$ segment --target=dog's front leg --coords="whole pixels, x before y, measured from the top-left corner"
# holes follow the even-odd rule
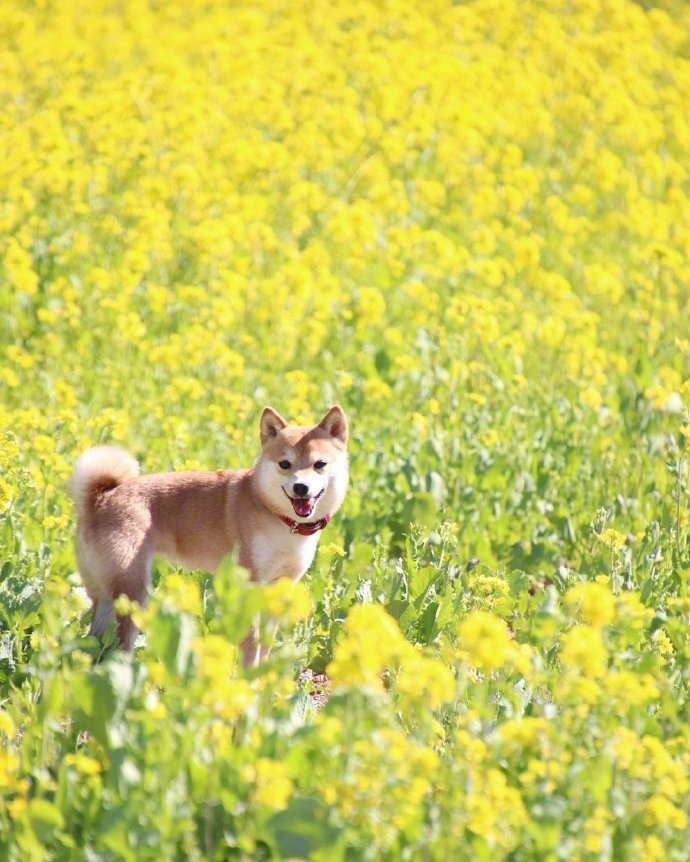
[[[262,618],[257,614],[249,632],[241,643],[242,659],[244,667],[257,667],[261,661],[268,658],[275,639],[278,627],[278,621],[271,618]]]
[[[259,619],[257,615],[253,621],[251,629],[242,641],[240,645],[242,656],[242,661],[245,668],[257,667],[261,658],[261,652]]]
[[[262,661],[268,658],[275,640],[279,624],[277,620],[269,617],[262,621],[261,631],[260,652],[259,659]]]

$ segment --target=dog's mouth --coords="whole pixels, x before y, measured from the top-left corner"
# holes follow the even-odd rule
[[[325,489],[323,489],[314,497],[305,497],[293,498],[283,489],[291,504],[296,515],[303,518],[309,517],[312,513],[318,500],[323,494]]]

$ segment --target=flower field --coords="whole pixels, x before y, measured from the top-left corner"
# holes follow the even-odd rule
[[[3,0],[0,18],[0,859],[10,862],[133,862],[251,860],[485,862],[687,862],[690,850],[690,7],[680,0],[389,0],[186,0]],[[216,576],[157,563],[151,603],[135,611],[144,633],[133,657],[86,637],[89,614],[73,551],[75,517],[65,488],[77,455],[96,442],[114,442],[135,453],[145,471],[248,466],[259,452],[258,416],[268,403],[295,422],[315,422],[334,401],[343,404],[352,425],[350,490],[344,507],[324,532],[316,560],[303,582],[253,586],[230,559]],[[271,658],[250,672],[238,665],[237,646],[259,610],[282,620]]]

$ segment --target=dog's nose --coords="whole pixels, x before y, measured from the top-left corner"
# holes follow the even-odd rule
[[[303,483],[294,483],[293,490],[296,496],[301,497],[308,496],[309,490],[308,486]]]

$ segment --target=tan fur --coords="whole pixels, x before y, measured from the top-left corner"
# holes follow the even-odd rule
[[[266,582],[281,577],[300,578],[312,561],[321,533],[306,537],[292,532],[277,516],[281,514],[303,524],[334,514],[343,502],[348,482],[347,446],[348,430],[345,413],[336,404],[317,426],[290,426],[271,408],[264,409],[260,425],[262,450],[254,466],[248,469],[162,473],[139,476],[137,462],[123,450],[112,447],[95,447],[79,458],[70,487],[78,511],[77,556],[83,580],[94,605],[90,633],[99,637],[114,619],[113,601],[122,594],[144,605],[148,595],[152,557],[158,553],[189,567],[214,571],[226,555],[234,550],[241,565],[248,569],[253,580]],[[129,617],[117,617],[117,634],[125,649],[132,649],[138,631]],[[309,489],[304,506],[314,505],[309,515],[299,516],[289,497],[296,496],[295,486]],[[245,644],[245,660],[256,661],[254,641]],[[289,471],[278,466],[289,462]]]

